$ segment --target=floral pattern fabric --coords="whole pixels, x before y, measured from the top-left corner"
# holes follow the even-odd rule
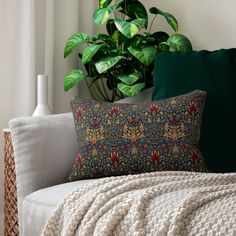
[[[70,172],[69,181],[87,178],[143,173],[144,172],[180,170],[181,171],[206,171],[206,169],[202,155],[198,148],[198,144],[200,133],[201,121],[206,95],[203,91],[198,90],[191,93],[155,102],[142,104],[135,104],[101,103],[94,101],[78,99],[76,96],[71,102],[71,105],[73,113],[78,141],[78,153]]]

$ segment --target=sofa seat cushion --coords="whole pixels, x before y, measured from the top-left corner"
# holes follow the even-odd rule
[[[39,236],[41,233],[45,224],[46,224],[47,220],[54,209],[58,203],[64,199],[64,197],[70,193],[76,188],[85,184],[95,181],[95,178],[90,180],[82,180],[63,184],[57,185],[39,190],[32,193],[25,198],[23,202],[22,210],[23,236]]]

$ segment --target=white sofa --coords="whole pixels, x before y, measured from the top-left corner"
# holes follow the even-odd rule
[[[76,154],[77,141],[72,113],[65,113],[56,115],[37,117],[26,117],[14,118],[8,123],[12,134],[15,162],[16,160],[16,177],[17,185],[18,207],[20,234],[22,236],[36,236],[40,235],[45,224],[49,216],[57,204],[69,193],[75,188],[94,180],[83,180],[66,183],[66,179],[73,161]],[[152,88],[134,97],[124,99],[118,102],[147,102],[151,101]]]

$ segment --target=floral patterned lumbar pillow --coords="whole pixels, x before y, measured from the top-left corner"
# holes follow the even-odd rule
[[[71,105],[73,113],[78,141],[78,153],[70,172],[69,180],[74,180],[97,177],[122,175],[127,174],[135,174],[144,172],[182,170],[183,171],[206,171],[202,154],[198,148],[198,144],[200,133],[201,119],[205,102],[206,93],[197,89],[191,93],[155,102],[143,104],[133,104],[103,103],[75,98],[71,100]]]

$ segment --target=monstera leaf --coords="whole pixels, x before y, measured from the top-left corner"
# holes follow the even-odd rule
[[[183,52],[188,51],[192,51],[192,47],[191,43],[187,37],[183,35],[179,34],[175,34],[171,36],[170,36],[165,44],[172,48],[176,51],[180,51]]]
[[[83,64],[87,64],[86,63],[91,61],[93,57],[99,50],[103,45],[104,44],[99,44],[97,45],[91,45],[86,48],[83,50],[82,61]]]
[[[140,73],[131,73],[133,74],[125,75],[121,75],[117,77],[118,79],[127,85],[133,85],[140,77]]]
[[[138,1],[129,1],[127,5],[127,1],[124,1],[119,5],[123,8],[119,11],[121,12],[128,16],[133,20],[134,19],[144,19],[145,21],[145,28],[147,28],[148,24],[148,15],[146,9],[142,3]]]
[[[66,75],[64,79],[64,90],[67,91],[76,85],[82,80],[86,78],[87,76],[83,71],[79,70],[73,70],[66,74]]]
[[[154,61],[157,51],[155,47],[146,47],[139,49],[131,47],[129,47],[128,50],[131,54],[135,57],[143,64],[148,66],[149,65]]]
[[[108,20],[110,16],[111,11],[110,8],[106,7],[107,8],[100,8],[95,11],[93,15],[94,22],[98,25],[101,25],[108,21]]]
[[[112,46],[110,47],[115,47],[116,45],[113,39],[110,35],[102,34],[96,34],[92,36],[91,39],[94,43],[99,44],[100,42],[104,42],[106,44]]]
[[[140,83],[130,86],[123,83],[119,83],[118,85],[118,89],[124,94],[129,97],[132,96],[136,95],[137,94],[145,87],[145,83]]]
[[[94,22],[98,25],[101,25],[108,21],[111,13],[115,11],[120,5],[120,2],[122,2],[125,0],[120,0],[120,1],[116,3],[109,7],[110,1],[100,1],[102,7],[101,7],[96,10],[95,11],[93,15]]]
[[[114,22],[118,30],[125,36],[130,39],[131,38],[138,34],[141,29],[145,26],[145,20],[143,19],[137,19],[130,22],[128,22],[124,20],[116,19],[118,20],[114,20]]]
[[[99,41],[97,40],[105,41],[105,42],[110,40],[110,36],[105,34],[96,34],[92,36],[91,39],[93,41]]]
[[[164,17],[168,23],[173,29],[176,33],[178,30],[178,23],[175,17],[169,13],[161,11],[161,10],[155,7],[153,7],[149,9],[150,13],[154,14],[155,15],[159,15],[157,14],[164,16]]]
[[[64,51],[64,58],[66,58],[74,49],[78,47],[82,44],[88,42],[90,38],[86,33],[79,32],[75,34],[69,38],[65,46]]]
[[[125,58],[121,56],[117,56],[115,57],[107,57],[102,59],[96,63],[95,64],[97,70],[100,74],[105,72],[115,65],[117,63],[122,59]]]
[[[111,0],[99,0],[99,8],[103,8],[109,6],[109,4],[113,1]]]

